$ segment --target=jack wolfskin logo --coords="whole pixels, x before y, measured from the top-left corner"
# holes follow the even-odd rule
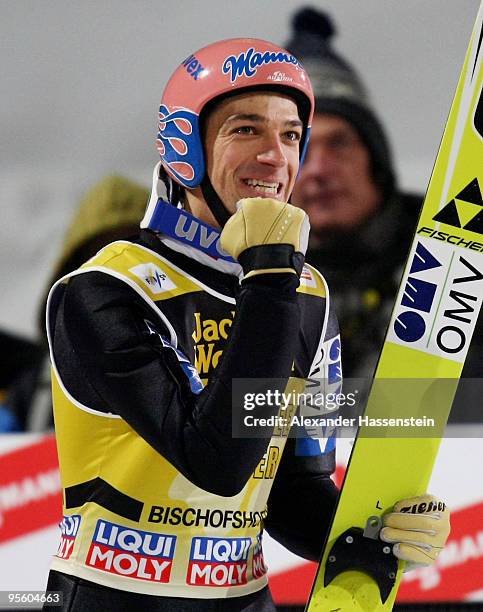
[[[476,177],[467,185],[443,208],[433,217],[433,220],[444,224],[478,233],[483,235],[483,200],[478,180]]]
[[[224,342],[228,339],[234,316],[236,311],[230,311],[231,316],[217,320],[204,318],[200,312],[194,312],[195,322],[195,329],[192,334],[195,344],[195,365],[200,374],[207,376],[211,368],[216,368],[223,351]]]

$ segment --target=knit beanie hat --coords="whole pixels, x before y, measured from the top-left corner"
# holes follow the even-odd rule
[[[290,41],[284,46],[300,60],[310,77],[314,92],[316,113],[326,113],[340,116],[349,122],[357,131],[369,150],[373,166],[373,175],[376,183],[383,187],[385,198],[389,197],[395,189],[395,179],[389,145],[382,126],[370,104],[367,91],[353,67],[332,49],[331,40],[336,33],[333,23],[326,13],[307,7],[301,9],[294,14],[292,21],[293,32]]]

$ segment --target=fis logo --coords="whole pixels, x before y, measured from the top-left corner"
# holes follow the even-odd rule
[[[224,74],[230,73],[230,79],[233,84],[241,76],[251,77],[255,75],[260,66],[275,63],[285,63],[294,65],[298,64],[297,58],[287,53],[279,52],[278,53],[269,51],[261,52],[256,51],[251,47],[237,56],[231,55],[226,58],[223,63],[222,70]]]
[[[61,532],[61,539],[56,556],[57,556],[63,559],[69,559],[71,555],[80,524],[81,520],[81,516],[79,515],[65,516],[64,514],[63,519],[59,525]]]
[[[398,299],[398,305],[388,332],[388,340],[405,346],[409,345],[416,349],[455,361],[463,362],[471,339],[483,298],[483,271],[479,257],[460,248],[438,243],[428,239],[419,239],[412,256],[410,269],[403,286],[403,290]]]
[[[267,570],[264,560],[262,546],[262,535],[260,532],[257,536],[257,540],[254,548],[253,555],[252,572],[254,580],[260,578],[266,574]]]
[[[102,520],[98,520],[93,539],[87,557],[86,564],[106,572],[132,578],[155,582],[165,583],[169,582],[171,569],[177,540],[175,536],[136,530]]]
[[[187,583],[193,585],[218,587],[219,586],[242,585],[247,583],[247,561],[251,543],[251,538],[224,538],[196,537],[192,540],[187,578]]]
[[[136,276],[137,278],[141,279],[148,288],[150,292],[156,295],[175,289],[176,286],[166,273],[154,263],[151,262],[146,264],[140,264],[129,269],[129,272]]]

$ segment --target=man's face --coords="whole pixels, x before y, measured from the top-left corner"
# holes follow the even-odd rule
[[[264,197],[287,201],[293,189],[299,166],[299,150],[303,127],[296,104],[291,98],[270,92],[242,94],[221,102],[207,117],[205,129],[205,146],[207,173],[215,190],[230,213],[236,212],[236,204],[241,198]],[[211,224],[217,225],[202,198],[199,188],[187,192],[188,202],[192,213]]]
[[[357,132],[345,119],[334,115],[316,114],[313,121],[308,152],[296,184],[293,196],[293,203],[304,209],[309,215],[311,226],[311,237],[323,239],[340,232],[351,231],[367,219],[382,203],[382,191],[373,181],[370,154]]]

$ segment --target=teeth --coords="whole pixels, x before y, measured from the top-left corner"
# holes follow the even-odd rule
[[[278,182],[269,182],[258,179],[245,179],[245,183],[253,187],[257,190],[266,193],[274,194],[277,192],[279,184]]]
[[[247,179],[246,181],[248,185],[252,185],[256,186],[258,185],[268,187],[277,188],[278,186],[278,182],[269,182],[258,179]]]

